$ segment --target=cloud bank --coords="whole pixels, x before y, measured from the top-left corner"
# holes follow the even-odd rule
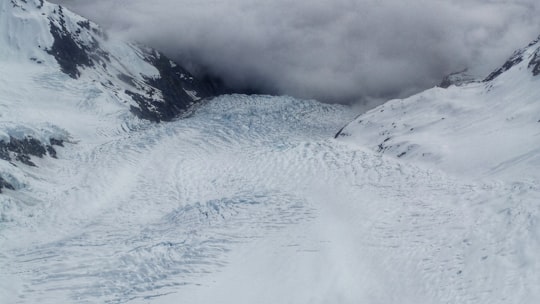
[[[285,0],[55,0],[112,31],[162,50],[197,73],[208,73],[218,76],[229,86],[236,89],[249,89],[272,94],[285,94],[303,98],[313,98],[328,102],[367,102],[405,96],[438,84],[444,75],[467,68],[474,74],[483,76],[502,63],[516,49],[525,45],[540,34],[540,2],[536,0]]]

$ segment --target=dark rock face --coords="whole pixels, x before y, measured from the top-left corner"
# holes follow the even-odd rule
[[[50,145],[54,145],[62,147],[64,147],[63,142],[63,140],[59,140],[54,138],[51,138],[50,141]]]
[[[470,83],[475,81],[474,77],[470,76],[472,75],[467,74],[467,69],[466,69],[459,72],[452,73],[444,77],[440,84],[438,86],[442,88],[447,88],[453,85],[459,86],[465,84]]]
[[[0,159],[8,161],[14,160],[30,166],[36,166],[31,160],[30,156],[43,157],[47,154],[56,159],[56,151],[53,146],[54,145],[62,146],[63,141],[55,139],[51,139],[49,144],[43,144],[38,140],[28,136],[23,139],[18,139],[11,137],[9,142],[5,142],[4,140],[0,141]]]
[[[71,77],[76,79],[80,76],[80,72],[79,68],[90,67],[94,66],[94,61],[109,61],[108,54],[100,50],[98,41],[93,39],[88,43],[82,43],[78,36],[83,29],[90,30],[90,22],[78,22],[79,29],[74,33],[70,32],[66,27],[65,17],[63,12],[63,8],[60,5],[58,11],[56,12],[57,16],[49,16],[50,26],[50,31],[54,39],[53,45],[47,52],[54,56],[60,66],[62,71]],[[55,22],[55,18],[59,23]]]
[[[491,81],[499,76],[514,66],[520,63],[524,60],[523,55],[524,50],[521,50],[517,51],[505,62],[503,66],[493,72],[485,79],[484,78],[484,82],[488,82]]]
[[[159,52],[144,47],[140,47],[143,60],[155,67],[159,72],[159,76],[151,77],[135,73],[128,75],[122,72],[114,72],[108,69],[111,62],[111,55],[102,49],[99,43],[100,39],[108,39],[105,33],[89,21],[79,21],[74,24],[67,25],[63,8],[59,6],[52,15],[48,17],[51,33],[54,39],[52,46],[46,51],[55,58],[63,72],[74,79],[79,79],[82,69],[93,69],[103,76],[104,80],[100,80],[111,88],[126,93],[137,105],[130,107],[130,111],[140,118],[156,122],[169,121],[177,117],[195,102],[216,95],[211,82],[196,79],[186,70]],[[112,57],[123,65],[120,58]],[[127,84],[129,88],[127,89],[120,83]]]
[[[529,62],[528,67],[530,69],[532,69],[532,72],[534,76],[538,76],[540,73],[540,48],[538,49],[537,49],[531,61]]]
[[[159,77],[152,78],[148,77],[144,77],[145,82],[152,87],[146,90],[146,95],[144,95],[127,90],[125,91],[138,105],[138,107],[131,107],[131,112],[141,118],[157,122],[162,121],[170,121],[190,107],[194,102],[215,95],[211,84],[197,80],[186,70],[172,61],[164,55],[156,51],[153,51],[146,56],[145,60],[153,65],[159,72]],[[157,90],[161,91],[162,99],[154,98]],[[123,81],[128,83],[133,81],[123,76]],[[191,96],[188,92],[191,92],[197,96]]]
[[[335,139],[338,139],[336,138],[347,136],[347,134],[343,132],[347,125],[343,126],[334,136]]]
[[[500,68],[490,74],[484,81],[485,82],[491,81],[509,69],[525,60],[524,55],[526,49],[533,47],[540,42],[540,36],[533,41],[524,49],[516,51],[504,65]],[[540,47],[536,46],[537,48],[532,56],[532,59],[529,61],[528,66],[534,76],[540,75]]]
[[[92,66],[93,64],[87,55],[86,51],[79,46],[72,38],[71,36],[66,34],[62,29],[51,23],[50,25],[51,33],[54,38],[54,43],[48,53],[54,56],[64,73],[75,79],[80,76],[79,66]]]
[[[0,193],[2,193],[2,189],[6,189],[15,190],[15,189],[10,183],[5,180],[0,176]]]

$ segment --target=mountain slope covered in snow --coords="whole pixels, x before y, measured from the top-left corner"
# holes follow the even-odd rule
[[[140,119],[152,121],[168,121],[183,115],[196,103],[213,94],[211,86],[196,79],[185,70],[162,54],[149,48],[108,37],[97,25],[59,6],[40,0],[11,0],[0,2],[0,119],[0,189],[19,189],[26,186],[25,174],[17,164],[36,166],[35,158],[56,157],[55,147],[63,146],[65,142],[76,142],[82,139],[96,139],[108,132],[113,133],[145,122]],[[111,124],[116,126],[113,130],[107,129]]]
[[[231,95],[208,99],[212,90],[157,52],[107,37],[96,25],[57,6],[38,0],[12,0],[0,2],[0,241],[0,303],[460,303],[538,303],[540,299],[540,185],[538,177],[538,132],[537,42],[513,56],[509,62],[483,82],[436,88],[403,100],[393,100],[357,118],[349,107],[283,97]],[[353,119],[336,137],[336,130]]]
[[[95,24],[59,6],[40,0],[11,0],[1,2],[0,42],[0,57],[4,65],[10,63],[20,69],[31,69],[34,75],[39,73],[45,78],[51,78],[78,84],[86,83],[98,92],[110,94],[108,102],[126,107],[139,117],[155,121],[172,120],[196,101],[212,95],[212,89],[209,84],[197,80],[187,71],[159,52],[143,46],[129,43],[116,39],[112,39]],[[4,66],[4,71],[10,67]]]
[[[488,76],[485,80],[444,88],[434,88],[405,99],[392,100],[358,117],[341,131],[337,137],[372,149],[382,154],[436,166],[448,172],[474,178],[493,177],[514,180],[540,180],[540,131],[540,91],[538,87],[540,80],[538,76],[540,67],[540,42],[536,40],[525,48],[518,51],[500,68]]]

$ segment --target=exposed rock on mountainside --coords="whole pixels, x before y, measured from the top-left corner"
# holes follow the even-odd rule
[[[74,14],[60,6],[37,0],[12,0],[3,4],[1,14],[5,28],[3,32],[3,53],[15,58],[28,53],[27,58],[38,64],[53,65],[46,55],[52,56],[57,65],[58,69],[73,79],[85,81],[90,80],[98,82],[109,90],[115,92],[118,102],[127,104],[130,111],[141,118],[158,122],[174,119],[193,104],[215,94],[211,83],[196,79],[193,75],[158,51],[140,45],[127,43],[111,38],[94,23]]]

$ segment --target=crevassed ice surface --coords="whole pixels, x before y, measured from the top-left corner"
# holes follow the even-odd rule
[[[10,194],[29,204],[11,203],[12,209],[3,211],[5,220],[0,225],[0,294],[3,303],[410,303],[534,303],[539,299],[538,186],[530,183],[486,181],[465,182],[435,170],[404,163],[331,138],[342,122],[352,118],[348,108],[286,98],[238,96],[219,97],[197,109],[188,119],[158,125],[141,123],[133,130],[107,133],[100,141],[88,142],[81,138],[79,142],[59,149],[59,160],[38,159],[39,168],[29,168],[28,187]]]

